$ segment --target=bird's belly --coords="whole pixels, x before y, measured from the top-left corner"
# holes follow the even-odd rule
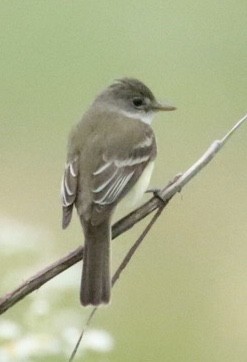
[[[142,174],[136,183],[124,199],[124,201],[128,202],[126,206],[133,207],[140,201],[143,195],[147,189],[150,182],[150,180],[153,170],[154,166],[154,162],[150,162],[146,167],[143,172]]]

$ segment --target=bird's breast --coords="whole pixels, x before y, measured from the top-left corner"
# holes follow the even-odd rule
[[[138,203],[139,203],[143,195],[147,189],[149,185],[154,166],[154,161],[151,161],[146,167],[136,183],[132,188],[128,194],[126,195],[125,199],[128,204],[128,206],[133,207]]]

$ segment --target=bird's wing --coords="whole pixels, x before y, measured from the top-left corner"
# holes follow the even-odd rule
[[[156,144],[154,135],[151,129],[143,133],[136,143],[136,137],[132,142],[128,142],[128,146],[114,147],[114,154],[112,154],[111,145],[107,140],[101,141],[104,145],[100,162],[91,169],[91,190],[88,190],[91,195],[90,218],[92,223],[96,224],[100,223],[103,219],[128,192],[137,181],[148,163],[154,159],[156,155]],[[87,177],[83,177],[84,170],[81,158],[82,154],[74,156],[66,165],[61,187],[61,191],[63,207],[63,217],[62,225],[65,229],[70,222],[72,216],[73,206],[77,199],[79,187],[85,191],[88,186],[86,182],[83,187],[78,182],[84,182]],[[91,157],[95,151],[95,143],[92,149],[84,150],[84,159],[86,151],[87,157]]]
[[[93,203],[99,206],[96,210],[100,211],[105,206],[114,204],[127,194],[130,189],[136,182],[139,178],[147,164],[156,156],[156,143],[153,134],[148,134],[143,140],[143,141],[134,146],[128,155],[122,156],[115,155],[111,156],[104,154],[102,156],[102,162],[98,169],[97,168],[93,174],[94,183],[93,194]]]
[[[61,194],[63,209],[63,213],[62,224],[63,228],[66,228],[70,222],[72,215],[73,208],[73,204],[74,204],[77,192],[78,177],[79,165],[79,158],[77,155],[76,157],[66,164],[63,179],[62,177],[61,190]]]

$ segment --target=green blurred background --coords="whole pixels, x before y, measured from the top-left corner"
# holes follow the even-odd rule
[[[56,0],[1,0],[0,5],[0,134],[1,184],[0,199],[1,295],[11,290],[28,277],[78,246],[83,240],[76,214],[68,231],[61,231],[60,182],[65,160],[67,136],[72,124],[79,119],[97,93],[114,79],[124,76],[133,76],[142,80],[150,87],[158,98],[169,100],[179,108],[176,112],[159,115],[153,125],[157,138],[159,152],[151,186],[162,186],[177,173],[186,169],[198,158],[214,139],[221,137],[246,111],[247,2],[242,0],[177,1],[105,0],[98,1]],[[246,187],[247,159],[246,153],[247,129],[246,124],[231,140],[213,162],[190,183],[171,203],[150,233],[114,288],[110,307],[100,309],[92,322],[91,327],[112,339],[113,346],[102,350],[94,346],[81,346],[77,360],[98,361],[154,361],[189,362],[193,361],[238,362],[247,361],[247,225],[246,221],[247,199]],[[0,361],[66,361],[90,310],[80,307],[78,299],[81,265],[77,265],[32,294],[1,317],[0,324]],[[125,252],[146,224],[146,220],[113,243],[113,269],[118,265]]]

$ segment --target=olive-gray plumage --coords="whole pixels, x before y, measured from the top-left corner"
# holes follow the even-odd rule
[[[114,83],[99,94],[80,122],[73,128],[69,139],[67,159],[62,185],[63,211],[63,228],[67,227],[70,222],[74,204],[79,215],[85,238],[83,261],[83,268],[80,299],[83,305],[109,303],[111,287],[110,261],[111,223],[112,215],[117,204],[133,187],[139,183],[141,176],[145,174],[145,179],[142,183],[146,189],[150,179],[152,167],[148,167],[156,157],[156,144],[154,134],[149,124],[153,114],[159,110],[171,110],[175,108],[157,102],[151,91],[141,82],[135,79],[125,78]]]

